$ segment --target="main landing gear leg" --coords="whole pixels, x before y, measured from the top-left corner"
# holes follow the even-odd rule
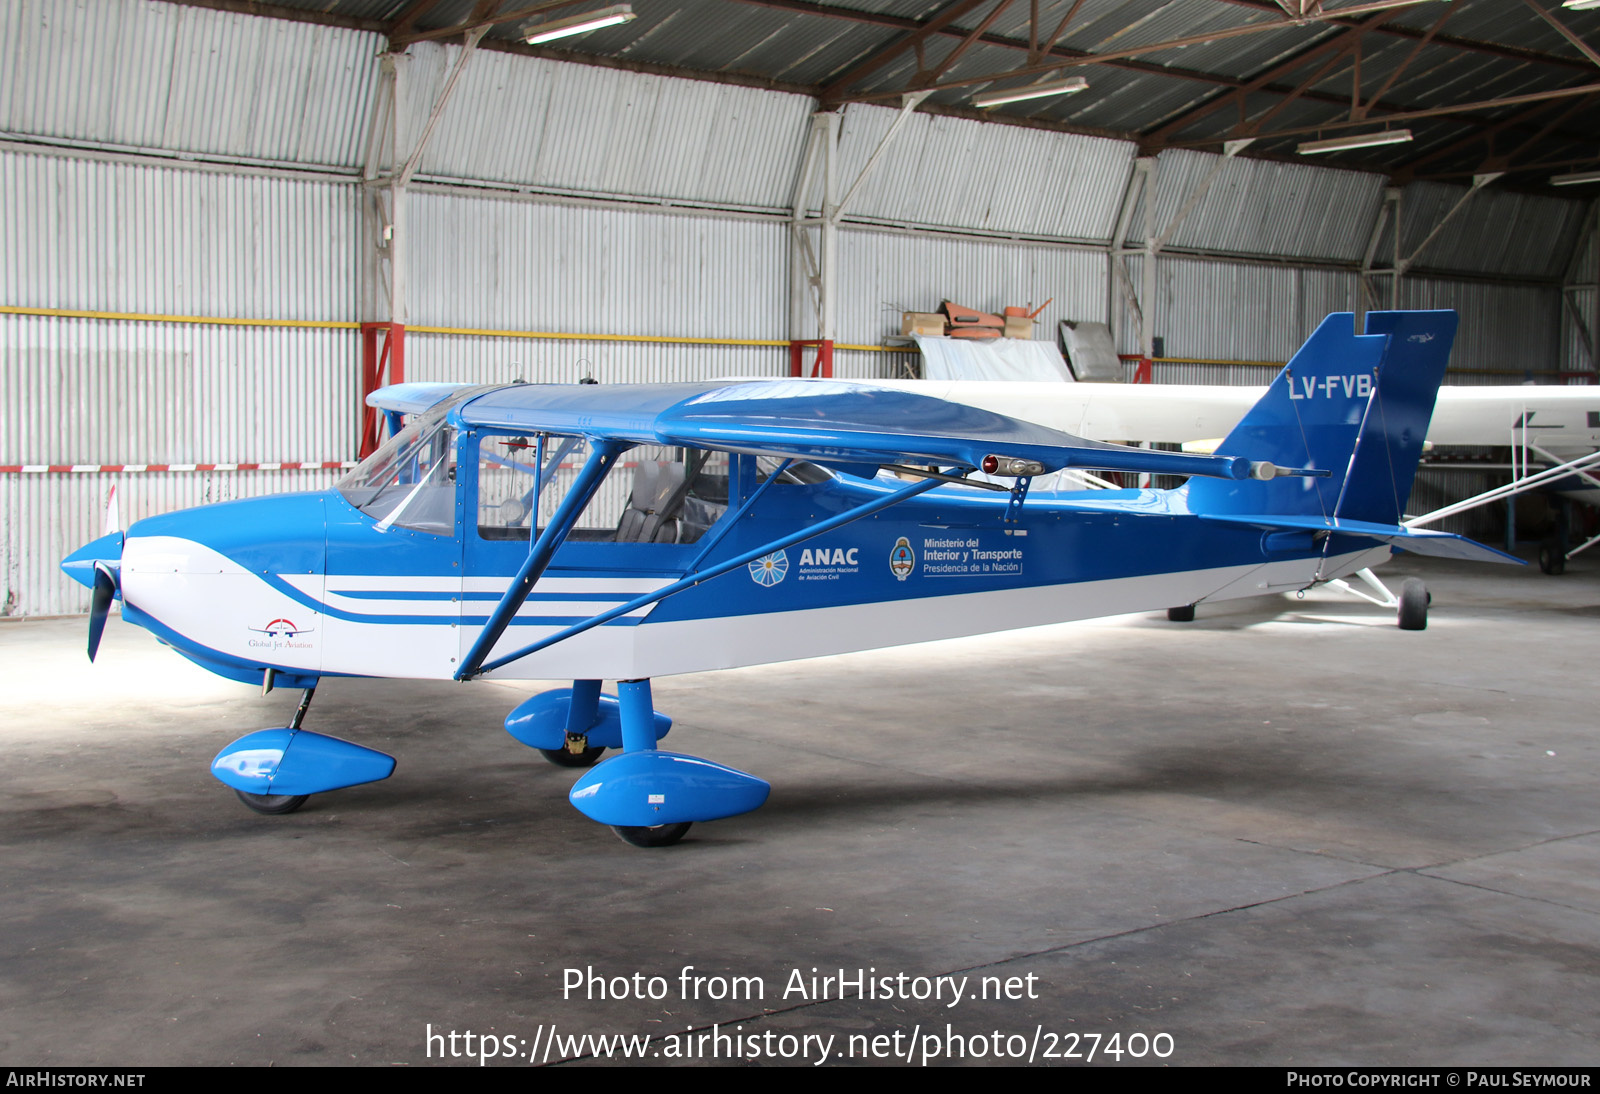
[[[649,679],[618,681],[618,718],[623,754],[606,759],[574,783],[568,800],[589,818],[612,827],[621,839],[640,847],[661,847],[680,841],[693,822],[715,820],[748,812],[765,803],[771,787],[763,780],[709,760],[659,749],[657,743],[665,717],[654,712]]]
[[[566,736],[563,746],[557,749],[539,748],[541,755],[548,761],[558,766],[573,768],[588,768],[598,762],[605,752],[605,745],[589,745],[588,734],[599,719],[599,703],[601,692],[601,680],[574,680],[567,712]]]
[[[621,707],[623,745],[625,754],[657,750],[657,740],[654,727],[654,712],[650,680],[618,681],[618,697]],[[660,847],[675,844],[687,834],[693,822],[686,821],[653,826],[613,825],[613,830],[624,841],[638,847]]]

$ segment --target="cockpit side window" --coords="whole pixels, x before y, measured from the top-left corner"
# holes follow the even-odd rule
[[[574,526],[569,538],[576,541],[634,543],[693,543],[727,512],[729,463],[727,453],[693,449],[641,446],[628,450],[611,471]],[[551,435],[531,436],[490,435],[482,437],[479,448],[477,520],[479,535],[485,539],[528,539],[535,529],[546,526],[589,457],[590,447],[586,439]]]

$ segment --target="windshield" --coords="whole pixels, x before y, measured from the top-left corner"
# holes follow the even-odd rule
[[[454,431],[445,420],[451,408],[482,389],[467,389],[455,398],[444,401],[420,415],[337,483],[337,489],[354,507],[376,520],[381,531],[393,526],[442,535],[453,534],[455,519],[455,464]]]

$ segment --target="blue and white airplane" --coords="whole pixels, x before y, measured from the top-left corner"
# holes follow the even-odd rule
[[[251,733],[222,749],[211,771],[258,812],[289,813],[314,794],[387,778],[393,757],[301,726],[317,682],[327,676],[572,679],[572,687],[536,694],[507,716],[507,731],[554,762],[587,770],[569,794],[575,807],[642,847],[676,843],[691,824],[745,813],[766,801],[768,783],[719,763],[659,747],[672,721],[652,708],[650,679],[1129,612],[1308,588],[1378,563],[1395,548],[1459,558],[1517,560],[1456,536],[1399,525],[1456,327],[1454,312],[1371,313],[1361,335],[1349,313],[1329,316],[1212,456],[1113,446],[919,394],[818,380],[623,386],[405,384],[376,393],[374,403],[409,423],[330,491],[230,502],[145,519],[76,550],[62,568],[94,591],[89,647],[92,660],[113,598],[124,615],[203,667],[233,680],[305,689],[292,725]],[[1068,467],[1190,476],[1178,489],[1029,494],[1031,479]],[[1400,598],[1401,627],[1424,627],[1428,597],[1418,581]]]

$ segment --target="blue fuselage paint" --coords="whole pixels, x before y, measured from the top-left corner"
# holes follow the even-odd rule
[[[766,617],[781,628],[789,614],[1003,593],[1196,571],[1223,571],[1323,555],[1322,543],[1309,537],[1269,537],[1249,526],[1216,526],[1187,511],[1184,490],[1127,490],[1064,495],[1036,494],[1025,503],[1021,521],[1006,522],[1007,495],[941,486],[928,493],[673,595],[642,614],[613,620],[607,628],[658,628],[676,623]],[[204,667],[238,680],[257,681],[268,666],[289,673],[285,685],[316,675],[371,673],[370,665],[341,662],[332,643],[313,672],[275,655],[263,625],[297,617],[317,623],[301,641],[324,643],[341,628],[358,629],[378,642],[399,627],[472,634],[485,625],[506,583],[528,556],[526,539],[485,539],[459,521],[454,536],[387,528],[353,508],[336,490],[226,503],[150,518],[127,530],[130,544],[156,537],[199,544],[230,560],[288,606],[259,610],[250,646],[225,648],[199,641],[165,611],[164,594],[143,596],[137,573],[125,576],[125,618],[149,629]],[[627,602],[639,589],[681,579],[695,561],[702,570],[892,491],[898,484],[839,476],[812,483],[782,483],[769,488],[703,559],[700,545],[566,541],[506,637],[507,644],[528,642],[545,630],[578,624],[601,608]],[[450,676],[459,643],[445,637],[432,670],[409,669],[402,674]],[[1133,584],[1119,611],[1167,606],[1160,592],[1142,598]],[[1328,552],[1359,551],[1365,544],[1336,537]],[[585,582],[583,592],[561,592],[563,578]],[[222,601],[211,607],[219,615],[237,606]],[[1003,615],[978,630],[1003,629]],[[924,637],[913,630],[898,637],[904,643]]]

